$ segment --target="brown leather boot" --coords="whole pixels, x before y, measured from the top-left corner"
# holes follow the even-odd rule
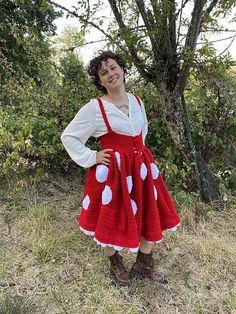
[[[142,279],[147,278],[154,281],[158,281],[162,283],[167,283],[167,281],[164,277],[160,275],[155,273],[154,268],[154,260],[152,254],[153,253],[147,254],[142,253],[139,249],[136,260],[130,272],[130,278],[134,277]]]
[[[122,285],[129,285],[131,284],[131,280],[130,279],[123,263],[123,258],[118,253],[118,251],[116,251],[112,256],[108,257],[110,259],[111,265],[111,272],[115,279],[117,283],[121,284]]]

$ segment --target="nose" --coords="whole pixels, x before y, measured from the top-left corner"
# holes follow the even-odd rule
[[[113,76],[113,71],[109,69],[108,72],[108,76],[111,77]]]

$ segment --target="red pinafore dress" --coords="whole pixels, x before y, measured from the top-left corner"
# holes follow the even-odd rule
[[[162,239],[162,231],[166,229],[174,231],[179,224],[180,220],[170,195],[164,182],[161,174],[149,149],[143,143],[142,136],[142,132],[136,136],[125,135],[114,132],[111,128],[105,112],[102,100],[98,97],[98,101],[102,115],[108,131],[107,133],[99,138],[102,149],[110,148],[114,150],[109,152],[111,162],[109,166],[97,164],[89,168],[86,179],[82,203],[82,209],[78,221],[80,228],[85,234],[93,236],[95,241],[103,247],[107,246],[114,247],[117,251],[127,247],[130,251],[137,252],[140,244],[140,238],[144,237],[146,241],[153,242],[160,242]],[[135,96],[140,106],[141,107],[140,99]]]

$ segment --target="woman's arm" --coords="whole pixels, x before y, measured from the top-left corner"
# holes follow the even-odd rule
[[[61,140],[64,146],[72,160],[76,163],[82,167],[87,168],[92,166],[96,164],[96,155],[97,151],[91,149],[85,146],[85,144],[90,136],[92,136],[96,129],[96,107],[94,101],[90,101],[90,102],[80,109],[74,118],[69,124],[64,131],[61,136]]]

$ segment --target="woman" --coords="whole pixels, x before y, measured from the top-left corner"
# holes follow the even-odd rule
[[[85,185],[81,213],[78,221],[80,228],[85,234],[93,236],[95,241],[104,248],[104,252],[110,260],[112,273],[117,282],[126,285],[131,283],[130,278],[134,276],[153,279],[158,279],[153,270],[154,265],[152,255],[153,246],[162,240],[162,231],[166,229],[174,231],[180,222],[171,198],[160,173],[149,150],[145,145],[145,140],[148,124],[144,106],[139,97],[132,94],[126,93],[124,84],[126,69],[125,62],[117,55],[109,51],[101,52],[99,56],[90,61],[88,72],[97,88],[103,92],[103,96],[97,99],[93,99],[81,109],[63,132],[61,139],[70,157],[80,166],[89,168]],[[127,247],[131,252],[138,252],[136,260],[129,275],[124,266],[122,257],[117,252]],[[99,138],[102,147],[102,151],[94,151],[84,145],[90,136]]]

